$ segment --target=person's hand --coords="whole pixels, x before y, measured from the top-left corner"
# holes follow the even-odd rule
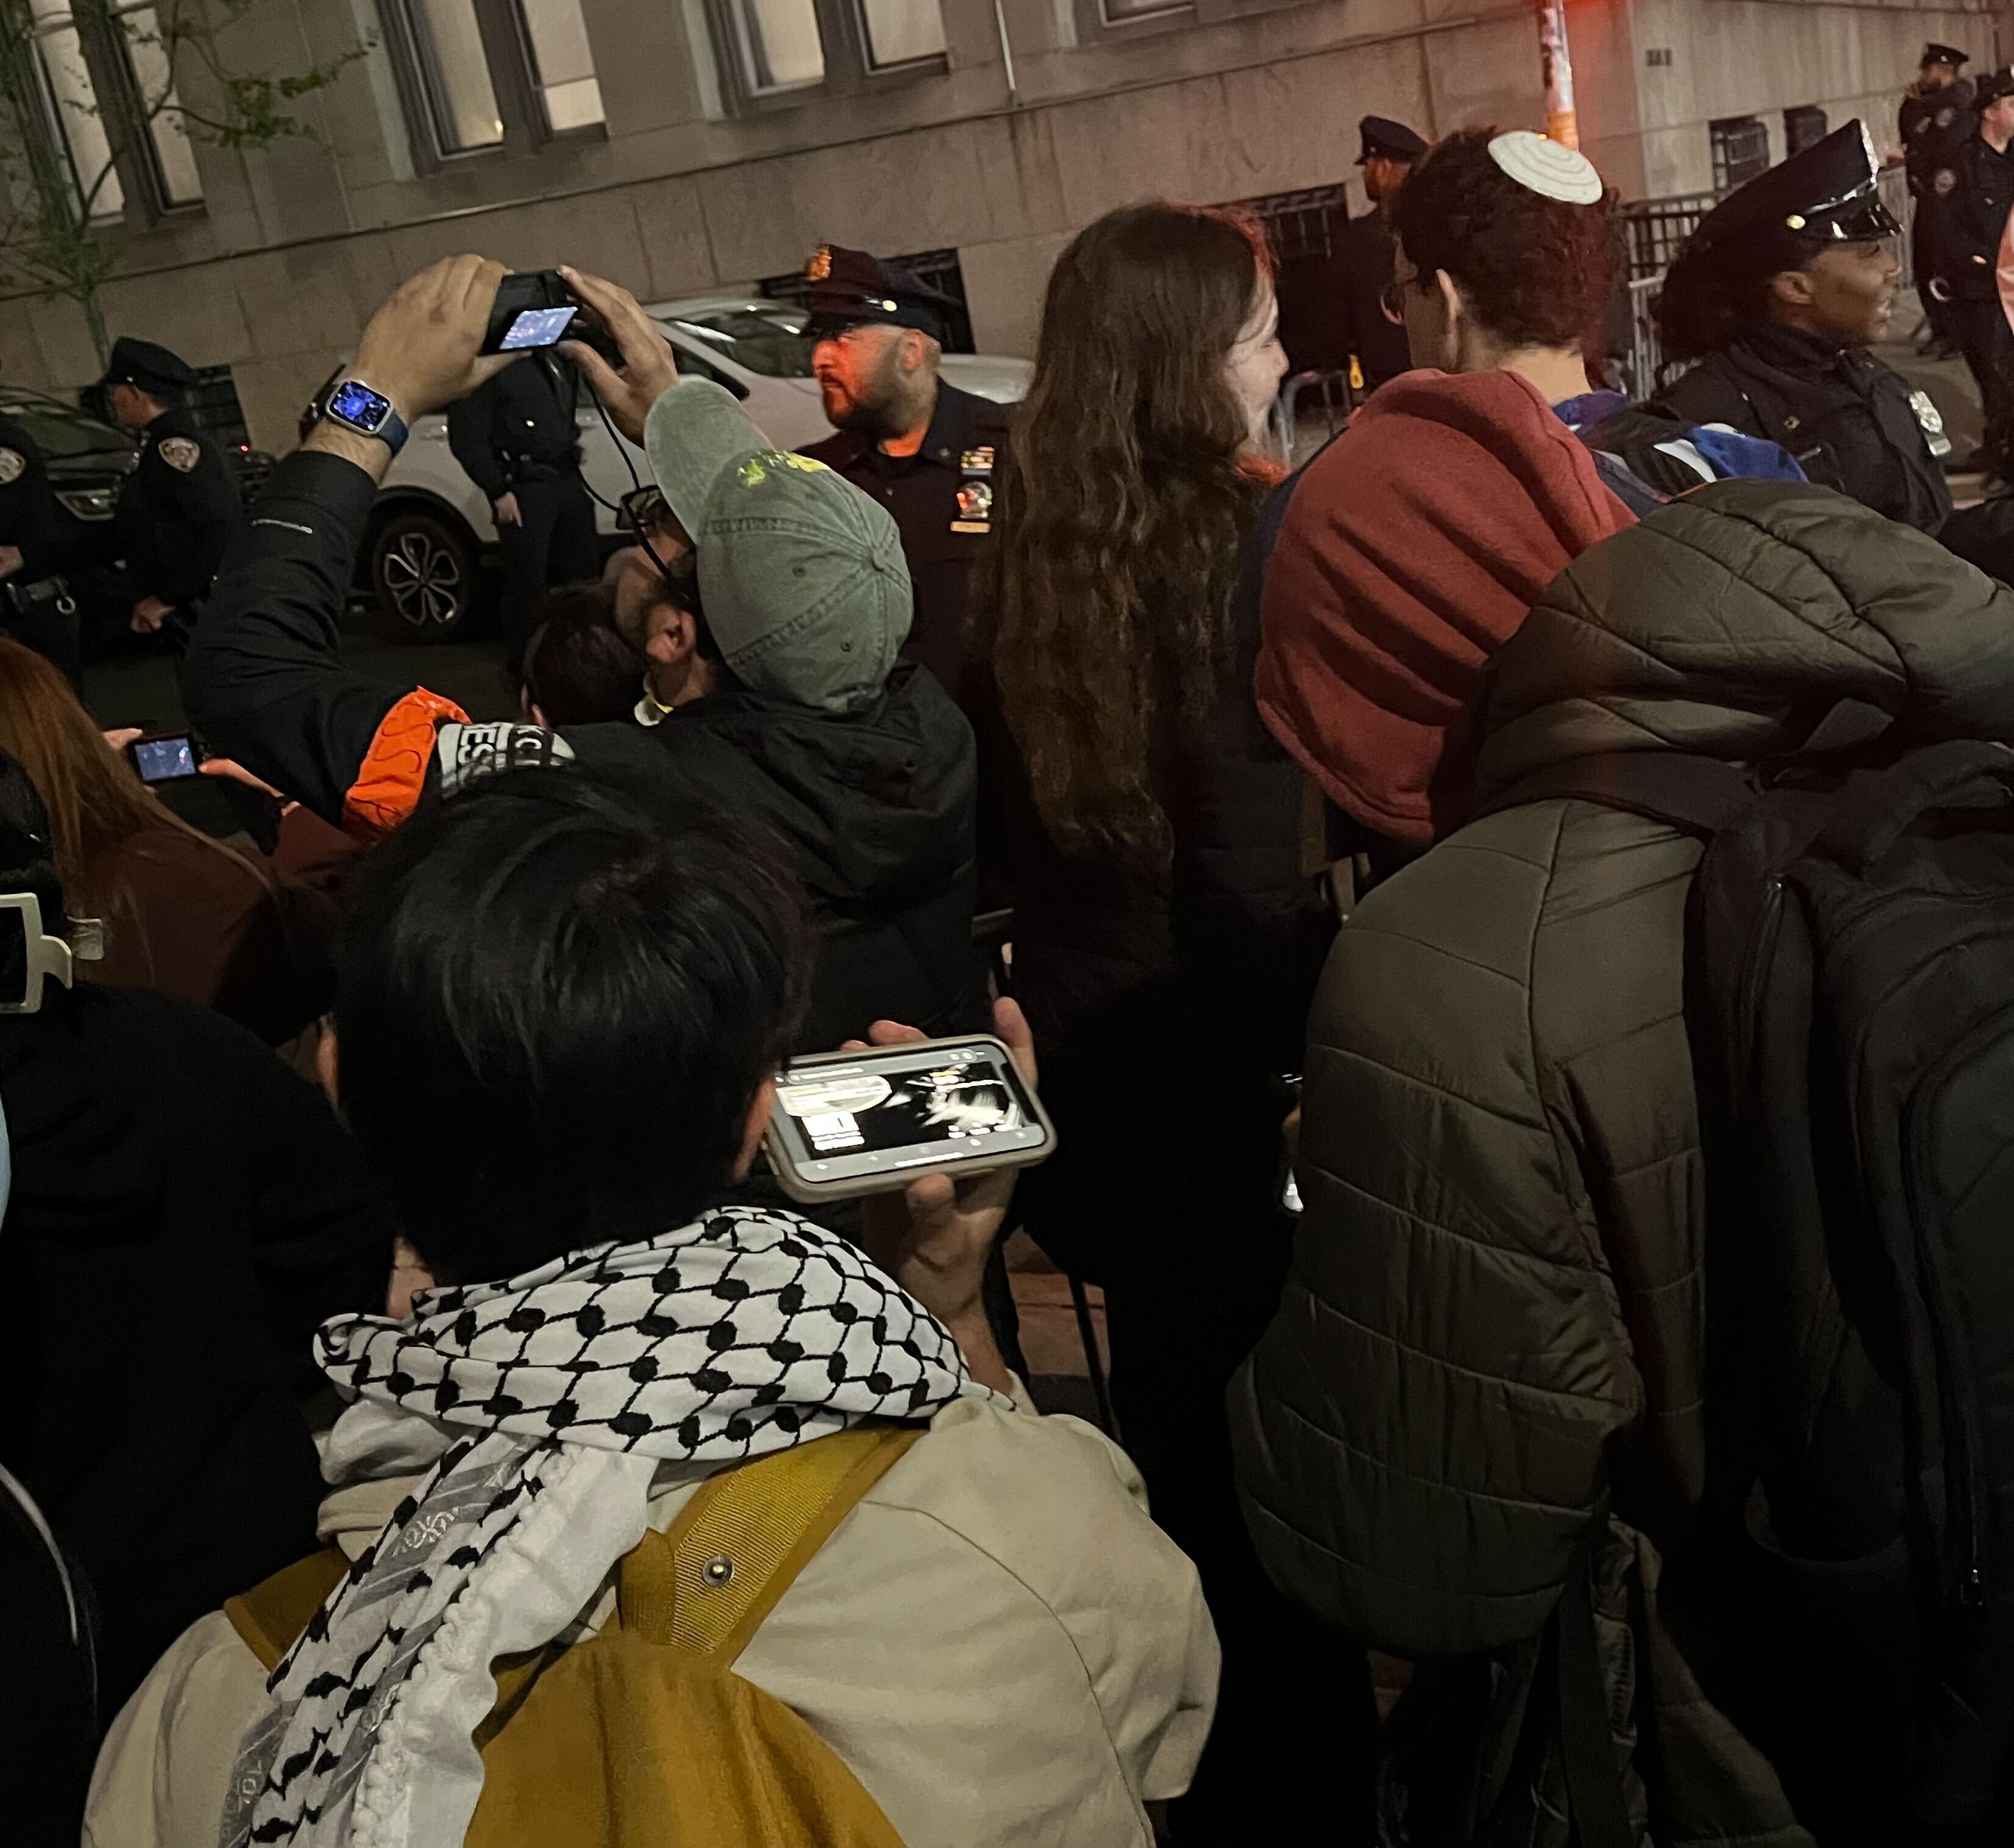
[[[19,547],[11,545],[0,544],[0,582],[12,576],[20,569],[23,562],[23,554]]]
[[[102,734],[108,747],[115,752],[123,752],[126,748],[144,735],[144,728],[138,727],[106,728]]]
[[[493,503],[493,517],[498,526],[521,526],[523,523],[521,512],[514,492],[507,490]]]
[[[482,355],[479,352],[505,267],[493,260],[468,255],[442,260],[410,278],[382,306],[366,327],[349,370],[352,375],[389,397],[407,424],[467,395],[523,354]]]
[[[870,1197],[863,1202],[862,1247],[878,1265],[951,1329],[975,1379],[1004,1393],[1012,1393],[1012,1379],[997,1350],[985,1315],[980,1294],[987,1260],[1005,1221],[1017,1175],[1011,1168],[955,1180],[944,1172],[926,1175],[908,1183],[899,1193]],[[994,1024],[1031,1091],[1036,1087],[1037,1072],[1032,1035],[1018,1003],[1002,998],[994,1004]],[[914,1042],[928,1037],[916,1028],[881,1021],[869,1028],[869,1041],[877,1046]]]
[[[591,348],[578,341],[562,341],[561,349],[582,371],[618,430],[633,446],[643,446],[645,422],[657,399],[679,382],[672,346],[630,292],[611,282],[563,266],[559,272],[584,306],[591,310],[614,339],[623,362],[618,371]]]
[[[410,1317],[414,1297],[435,1286],[435,1279],[415,1249],[402,1236],[395,1239],[392,1265],[388,1283],[385,1312],[388,1316],[402,1321]]]
[[[150,595],[140,600],[132,608],[130,626],[134,633],[150,633],[158,632],[174,607],[157,597]]]
[[[222,756],[206,757],[198,766],[199,775],[233,781],[281,802],[282,818],[299,806],[299,802],[256,776],[235,760]]]

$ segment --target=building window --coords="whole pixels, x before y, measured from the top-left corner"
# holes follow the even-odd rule
[[[78,206],[94,219],[116,219],[124,213],[125,194],[118,174],[112,166],[113,150],[92,77],[67,0],[31,0],[35,75],[46,132]]]
[[[940,6],[926,0],[858,0],[860,29],[867,66],[874,70],[890,70],[944,57],[946,44]]]
[[[501,145],[505,133],[473,0],[405,0],[403,17],[432,144],[439,153],[448,155],[469,153]]]
[[[1193,10],[1192,0],[1098,0],[1103,23],[1108,25],[1122,24],[1136,20]]]
[[[1786,159],[1822,140],[1828,132],[1826,111],[1813,105],[1787,109],[1784,113],[1785,156]]]
[[[1714,185],[1716,191],[1724,194],[1761,174],[1771,165],[1767,124],[1758,117],[1718,119],[1709,124]]]
[[[756,108],[799,103],[812,93],[855,93],[881,83],[941,72],[945,67],[946,43],[939,0],[711,0],[725,86],[740,107]]]
[[[159,207],[168,210],[199,204],[204,197],[202,181],[174,89],[169,48],[164,44],[155,6],[143,3],[116,6],[113,12],[141,117],[147,124],[149,164]]]
[[[604,124],[604,111],[579,0],[518,0],[532,76],[549,134],[559,136]]]

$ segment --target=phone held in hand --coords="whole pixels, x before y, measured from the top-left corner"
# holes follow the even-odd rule
[[[1055,1132],[1035,1095],[1024,1082],[1005,1042],[991,1035],[974,1035],[802,1057],[790,1061],[779,1077],[776,1103],[764,1146],[784,1193],[806,1204],[891,1190],[926,1174],[944,1172],[958,1177],[1032,1164],[1046,1158],[1055,1148]]]
[[[192,737],[188,731],[148,736],[133,741],[127,748],[142,781],[154,785],[198,775],[199,757]]]

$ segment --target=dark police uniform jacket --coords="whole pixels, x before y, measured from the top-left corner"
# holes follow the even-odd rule
[[[448,440],[456,459],[492,503],[521,483],[554,479],[578,472],[580,437],[577,417],[577,375],[566,361],[540,351],[507,368],[448,411]]]
[[[1912,228],[1913,280],[1919,284],[1943,273],[1944,253],[1951,235],[1951,195],[1955,192],[1958,153],[1978,126],[1969,84],[1962,81],[1930,95],[1906,95],[1898,111],[1898,127],[1909,191],[1916,206]]]
[[[2007,154],[1998,153],[1976,132],[1957,151],[1953,188],[1948,198],[1947,233],[1937,249],[1935,274],[1949,284],[1953,295],[1959,300],[1990,300],[1998,299],[1996,271],[2000,244],[2014,200],[2014,142]]]
[[[914,618],[902,653],[928,669],[947,691],[968,705],[975,696],[967,684],[969,665],[964,636],[969,571],[991,533],[994,496],[1004,470],[1009,432],[1009,407],[940,381],[936,406],[921,448],[914,457],[891,458],[866,437],[842,431],[802,452],[830,467],[887,507],[899,529],[914,590]]]
[[[1886,516],[1927,533],[1938,533],[1952,512],[1942,467],[1929,451],[1923,418],[1937,414],[1898,373],[1860,347],[1841,347],[1812,335],[1769,322],[1750,330],[1726,350],[1708,357],[1657,395],[1652,404],[1690,425],[1719,424],[1777,443],[1798,462],[1811,480],[1843,493]],[[1654,485],[1675,493],[1698,484],[1679,464],[1653,456],[1628,458],[1640,473],[1650,467]]]
[[[0,544],[18,548],[23,554],[23,565],[8,582],[22,587],[85,564],[95,547],[91,529],[59,503],[49,479],[43,453],[27,429],[13,420],[0,414]]]
[[[182,608],[202,601],[230,542],[243,522],[243,507],[238,486],[214,440],[201,431],[185,406],[171,406],[142,432],[138,464],[122,485],[114,511],[116,543],[139,592]]]
[[[1349,316],[1351,347],[1360,362],[1366,389],[1371,389],[1412,368],[1405,328],[1393,323],[1383,314],[1383,294],[1395,277],[1395,243],[1390,226],[1382,211],[1376,208],[1349,221],[1338,246],[1337,267]]]

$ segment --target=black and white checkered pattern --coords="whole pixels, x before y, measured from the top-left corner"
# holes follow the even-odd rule
[[[326,1467],[421,1451],[439,1457],[432,1473],[360,1558],[268,1682],[273,1704],[242,1740],[220,1831],[225,1848],[250,1843],[354,1844],[358,1848],[459,1848],[481,1789],[481,1763],[470,1739],[495,1695],[487,1665],[498,1656],[540,1645],[575,1620],[616,1562],[643,1538],[651,1478],[660,1461],[736,1462],[829,1434],[868,1416],[924,1419],[962,1394],[980,1394],[943,1326],[851,1246],[792,1215],[733,1207],[647,1242],[576,1254],[504,1283],[426,1292],[407,1322],[353,1315],[329,1322],[317,1337],[323,1369],[359,1399],[335,1428]]]

